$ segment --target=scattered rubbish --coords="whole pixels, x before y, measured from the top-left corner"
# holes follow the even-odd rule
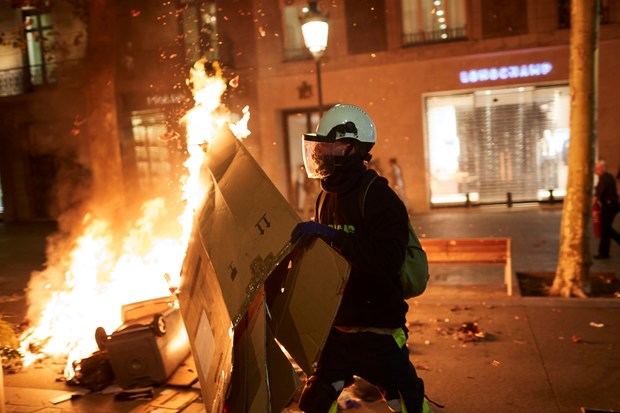
[[[491,363],[492,366],[495,367],[499,367],[501,364],[501,362],[497,360],[493,360]]]
[[[615,298],[620,298],[620,292],[615,292],[614,295]]]
[[[18,350],[11,346],[7,345],[2,345],[0,348],[0,353],[2,368],[5,374],[13,374],[19,372],[23,367],[23,359],[21,354]]]
[[[55,405],[63,402],[66,401],[78,398],[84,395],[89,393],[88,389],[81,391],[63,392],[63,393],[53,397],[49,399],[49,402]]]
[[[571,337],[571,341],[574,343],[582,343],[583,341],[581,337],[576,335],[572,335]]]
[[[468,306],[462,306],[456,305],[450,309],[450,311],[455,312],[465,310],[469,310],[472,308]]]
[[[605,326],[603,323],[591,322],[590,321],[589,325],[596,328],[601,328]]]
[[[175,371],[165,384],[177,387],[190,387],[198,381],[198,377],[196,368],[195,363],[192,356],[190,356]]]
[[[351,392],[355,397],[360,399],[366,402],[374,402],[383,398],[380,392],[376,387],[365,380],[359,377],[355,376],[354,379],[355,379],[354,384],[343,392]]]
[[[114,395],[114,400],[117,401],[142,400],[152,399],[154,396],[153,387],[147,387],[143,388],[140,388],[124,390]]]
[[[516,339],[512,341],[515,343],[518,344],[526,344],[526,341],[524,340]]]
[[[158,397],[150,403],[151,406],[163,408],[168,409],[173,409],[182,410],[189,405],[198,398],[198,394],[197,394],[192,391],[175,391],[167,389],[160,393]]]
[[[427,365],[416,363],[415,366],[416,370],[432,371],[431,370]]]
[[[456,333],[456,339],[466,342],[478,341],[482,340],[486,338],[486,333],[480,329],[476,322],[464,322],[461,326]]]
[[[100,391],[99,393],[105,395],[111,394],[115,394],[120,392],[124,390],[119,386],[117,384],[113,384],[109,386],[108,386]]]
[[[75,374],[71,379],[67,381],[68,385],[84,387],[93,391],[99,391],[107,387],[113,383],[114,379],[114,374],[108,358],[107,352],[103,351],[97,351],[89,357],[73,362],[73,367]]]
[[[425,340],[424,343],[426,345],[430,345],[431,344],[430,340]]]
[[[514,316],[515,321],[516,320],[519,320],[521,318],[518,316]]]

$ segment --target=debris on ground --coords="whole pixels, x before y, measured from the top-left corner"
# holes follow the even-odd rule
[[[589,325],[596,328],[601,328],[605,326],[603,323],[591,322],[590,321]]]
[[[471,310],[471,307],[467,306],[462,306],[456,305],[449,310],[453,312],[462,311]]]
[[[11,374],[19,372],[23,366],[22,354],[17,350],[19,347],[19,341],[16,334],[10,325],[1,319],[0,320],[0,354],[3,372]]]
[[[15,348],[11,346],[5,345],[0,345],[0,354],[2,366],[2,369],[5,374],[13,374],[18,372],[22,370],[23,366],[23,359],[21,353]]]
[[[582,343],[583,341],[581,337],[577,335],[572,335],[571,340],[574,343]]]
[[[116,401],[143,400],[149,400],[154,398],[154,392],[152,387],[143,387],[145,388],[140,388],[124,390],[115,394],[113,399]],[[161,393],[163,393],[167,390],[165,390]]]
[[[501,362],[497,360],[493,360],[491,363],[492,366],[495,367],[499,367],[501,364]]]
[[[97,351],[89,357],[73,362],[73,368],[76,374],[66,383],[69,385],[84,387],[94,391],[98,391],[102,390],[110,385],[114,382],[114,374],[106,352],[104,351]]]
[[[455,338],[461,341],[466,342],[480,341],[486,339],[486,333],[481,329],[479,327],[477,322],[464,322],[461,326],[455,333]]]
[[[346,391],[349,391],[354,397],[362,400],[366,402],[374,402],[381,399],[383,397],[378,389],[373,385],[361,378],[355,376],[354,384],[349,387]]]

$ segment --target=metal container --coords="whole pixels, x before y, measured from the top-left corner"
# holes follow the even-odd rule
[[[165,311],[159,312],[136,319],[129,320],[109,336],[101,327],[96,330],[96,339],[100,348],[107,351],[117,384],[124,388],[128,388],[160,384],[164,383],[187,357],[190,353],[189,342],[179,309],[175,305],[172,301]],[[161,298],[157,309],[161,310]]]

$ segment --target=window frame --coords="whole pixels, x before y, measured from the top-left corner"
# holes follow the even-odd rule
[[[29,76],[26,76],[30,85],[43,85],[51,83],[55,80],[50,76],[51,72],[49,67],[53,62],[53,53],[46,49],[48,40],[44,33],[53,31],[52,16],[49,10],[33,8],[21,9],[21,16],[23,27],[23,33],[25,45],[24,56],[24,65]],[[38,55],[41,63],[36,63],[31,60],[31,48],[28,34],[32,34],[35,38],[38,37],[39,48]],[[27,23],[28,18],[36,18],[36,27],[31,29]],[[38,82],[36,72],[32,69],[40,68],[41,72],[41,81]],[[50,21],[45,27],[42,23],[42,16],[47,16]]]
[[[430,0],[401,0],[400,4],[401,39],[403,47],[409,47],[430,44],[469,40],[468,29],[469,6],[467,0],[439,0],[445,2],[461,2],[461,6],[457,6],[462,15],[462,21],[460,25],[456,24],[453,28],[445,19],[450,13],[443,15],[444,21],[437,22],[447,27],[436,30],[422,30],[406,32],[408,24],[406,23],[409,13],[415,14],[409,18],[417,20],[417,24],[420,28],[424,28],[432,17],[424,17],[422,1],[432,1]],[[416,8],[410,7],[410,13],[405,5],[416,2]],[[445,13],[447,10],[444,4],[442,9]],[[431,11],[435,9],[437,5],[432,6]],[[431,25],[435,24],[432,21]],[[434,15],[434,12],[430,14]]]

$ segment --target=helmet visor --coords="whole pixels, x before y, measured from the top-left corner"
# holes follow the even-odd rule
[[[332,174],[335,170],[337,159],[345,156],[350,149],[350,144],[338,141],[320,141],[303,139],[303,155],[306,172],[309,178],[317,178],[322,179]]]

